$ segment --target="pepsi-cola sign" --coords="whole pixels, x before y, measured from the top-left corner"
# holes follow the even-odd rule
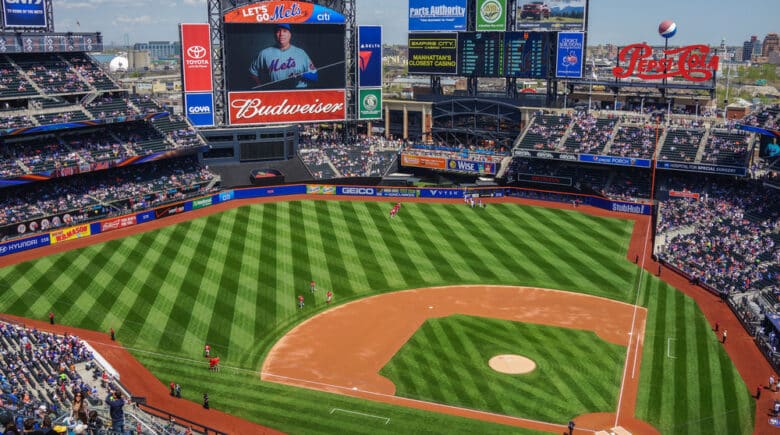
[[[618,57],[618,66],[614,67],[612,72],[615,77],[620,79],[630,77],[636,77],[643,80],[657,80],[678,77],[694,82],[701,82],[711,80],[718,68],[720,58],[716,55],[709,56],[711,48],[707,45],[699,44],[664,50],[661,58],[656,59],[653,55],[653,48],[644,42],[623,47],[620,51]]]

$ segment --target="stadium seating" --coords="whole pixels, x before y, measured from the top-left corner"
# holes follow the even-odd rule
[[[667,130],[666,138],[661,148],[659,159],[664,160],[687,162],[694,162],[696,158],[702,139],[705,133],[704,129],[678,128],[671,128]]]
[[[560,141],[572,123],[572,118],[566,114],[554,115],[549,115],[541,114],[534,117],[518,147],[521,148],[541,150],[557,150],[560,146]]]
[[[86,81],[64,60],[57,54],[17,54],[14,59],[17,65],[30,80],[45,94],[61,94],[87,92],[91,90]]]
[[[598,118],[593,115],[582,112],[575,114],[574,123],[570,134],[564,143],[563,147],[566,152],[574,153],[601,154],[606,144],[610,141],[617,122],[617,118]]]
[[[702,163],[730,166],[738,166],[742,167],[746,166],[746,160],[748,156],[748,152],[749,136],[745,133],[740,131],[726,130],[716,130],[712,129],[706,143]]]
[[[618,128],[612,144],[608,152],[608,155],[633,158],[652,159],[655,148],[656,139],[661,136],[662,131],[658,131],[657,127],[652,125],[621,124]]]

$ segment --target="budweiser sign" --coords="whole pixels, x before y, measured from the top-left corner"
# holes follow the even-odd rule
[[[252,124],[285,123],[332,121],[340,121],[345,119],[345,90],[317,90],[313,91],[246,92],[234,92],[229,94],[230,124]]]
[[[665,50],[661,59],[653,59],[653,47],[643,43],[625,46],[619,53],[619,63],[625,63],[625,66],[616,66],[613,70],[613,75],[618,78],[626,78],[632,76],[645,80],[655,80],[667,78],[678,77],[695,82],[702,82],[712,79],[714,72],[718,70],[719,59],[716,54],[708,58],[710,47],[706,45],[693,45]]]

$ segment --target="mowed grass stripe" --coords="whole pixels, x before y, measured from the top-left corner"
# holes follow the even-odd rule
[[[360,267],[361,257],[363,253],[355,243],[354,238],[352,234],[356,227],[360,225],[358,218],[353,212],[351,207],[347,207],[348,202],[337,201],[329,201],[328,204],[332,207],[331,212],[333,217],[331,224],[336,235],[336,239],[338,244],[336,248],[340,251],[342,260],[344,258],[347,273],[344,278],[349,284],[351,293],[356,295],[359,294],[364,294],[371,291],[367,275],[370,272]]]
[[[330,277],[322,281],[328,281],[337,295],[342,294],[346,297],[355,295],[355,291],[347,280],[347,264],[339,245],[333,220],[330,213],[330,209],[329,205],[332,201],[317,201],[315,207],[320,217],[319,228],[319,234],[322,239],[322,243],[326,250],[327,267]]]
[[[217,288],[201,290],[216,294],[214,302],[208,330],[206,342],[226,346],[216,355],[229,360],[231,352],[243,353],[244,346],[248,343],[232,343],[230,339],[234,323],[235,303],[238,290],[244,254],[244,246],[247,241],[249,214],[249,208],[245,207],[236,210],[235,219],[230,223],[230,227],[225,229],[231,236],[230,241],[227,246],[227,252],[221,267],[226,268],[221,274],[221,279]]]
[[[491,256],[485,251],[483,246],[470,244],[463,239],[467,236],[467,230],[456,221],[459,217],[457,213],[453,213],[454,205],[447,204],[440,207],[430,207],[430,218],[439,221],[440,234],[453,253],[455,253],[465,260],[471,274],[467,283],[494,282],[497,280],[497,276],[484,260],[484,256]]]
[[[246,223],[246,241],[243,247],[241,262],[241,273],[237,276],[238,284],[235,303],[234,324],[229,339],[229,343],[239,345],[239,352],[231,352],[233,361],[236,354],[243,356],[255,348],[254,337],[259,334],[254,328],[258,308],[255,298],[259,291],[256,279],[259,272],[260,247],[258,230],[262,225],[261,215],[257,209],[247,206],[248,219]],[[255,259],[254,262],[248,259]]]
[[[275,269],[275,288],[277,289],[278,295],[276,302],[276,314],[277,318],[288,318],[293,315],[297,311],[296,300],[296,296],[302,293],[302,289],[298,291],[295,287],[293,269],[295,260],[292,256],[292,247],[290,243],[290,234],[293,230],[290,225],[289,216],[289,211],[290,203],[285,202],[275,204],[278,206],[275,222],[274,220],[274,232],[273,236],[277,238],[276,246],[276,250],[274,254],[276,266]]]
[[[409,226],[419,241],[421,247],[430,261],[438,266],[437,270],[439,278],[437,282],[447,281],[456,279],[460,282],[473,281],[474,273],[471,269],[469,259],[462,256],[454,249],[449,237],[449,232],[440,226],[440,223],[432,212],[430,204],[414,204],[403,210],[403,216],[399,216],[404,225]]]
[[[320,221],[314,201],[302,201],[303,206],[302,211],[308,237],[306,241],[305,246],[308,252],[309,266],[311,273],[311,277],[315,282],[317,286],[323,293],[333,289],[333,284],[331,280],[331,275],[328,266],[327,256],[329,251],[324,244],[320,228]]]
[[[569,239],[562,243],[555,243],[552,238],[559,234],[564,234],[551,218],[542,215],[539,208],[529,208],[527,212],[528,218],[535,221],[535,228],[544,228],[531,235],[545,247],[549,247],[552,257],[556,259],[556,267],[561,274],[566,277],[573,277],[577,281],[572,281],[569,288],[579,288],[579,282],[587,281],[602,292],[611,293],[615,290],[610,282],[599,273],[590,272],[594,269],[583,260],[587,257],[570,239],[576,239],[577,234],[567,234]]]
[[[386,204],[382,203],[366,203],[366,207],[370,210],[370,214],[373,224],[387,249],[395,265],[394,269],[398,271],[398,277],[403,281],[402,288],[412,288],[420,286],[427,282],[423,277],[418,269],[415,261],[409,255],[406,251],[404,241],[399,237],[389,219],[386,215]]]
[[[366,278],[369,291],[374,292],[388,289],[389,285],[385,275],[383,266],[377,258],[368,236],[364,227],[366,225],[365,216],[366,209],[364,203],[354,202],[343,202],[343,208],[346,214],[353,220],[350,226],[350,235],[352,243],[358,253],[363,253],[358,258],[361,268],[365,273]]]
[[[177,254],[175,262],[186,269],[186,284],[180,287],[169,317],[163,328],[162,336],[172,341],[177,349],[181,349],[184,344],[186,335],[197,329],[197,325],[192,323],[201,321],[196,315],[184,316],[183,313],[192,313],[196,297],[201,287],[200,282],[207,269],[206,266],[207,252],[214,240],[211,236],[217,232],[216,228],[206,228],[213,224],[214,220],[210,218],[191,221],[188,230],[179,241],[181,247],[187,246],[188,256],[180,250]]]
[[[387,207],[383,212],[388,225],[401,241],[409,258],[409,262],[413,263],[421,278],[417,285],[423,285],[423,283],[441,282],[442,278],[441,272],[438,264],[434,262],[426,254],[427,247],[421,245],[420,240],[417,233],[406,224],[405,220],[408,219],[408,213],[409,209],[417,208],[417,204],[405,204],[401,209],[395,218],[390,218]]]
[[[303,217],[302,202],[290,202],[287,212],[290,228],[290,236],[289,241],[290,251],[290,255],[292,262],[292,271],[291,282],[296,295],[304,295],[313,306],[315,295],[310,294],[310,282],[314,277],[310,267],[310,260],[307,245],[307,225]]]

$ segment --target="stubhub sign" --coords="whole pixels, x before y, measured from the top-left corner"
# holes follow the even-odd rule
[[[214,114],[213,93],[188,93],[184,96],[186,100],[185,104],[187,117],[194,126],[204,127],[214,125]]]

